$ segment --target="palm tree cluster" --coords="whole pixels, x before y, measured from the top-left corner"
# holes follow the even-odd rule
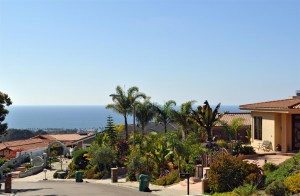
[[[211,130],[220,117],[218,111],[220,107],[220,102],[213,110],[207,101],[205,101],[203,106],[198,106],[196,110],[192,109],[196,101],[192,100],[182,104],[179,110],[174,109],[177,103],[173,100],[166,101],[164,105],[155,104],[150,101],[150,97],[146,96],[146,94],[139,92],[139,88],[134,86],[130,88],[126,91],[119,86],[116,86],[116,93],[111,95],[113,103],[106,106],[106,108],[111,109],[116,112],[123,115],[124,119],[125,129],[125,136],[128,141],[128,115],[135,115],[138,122],[141,126],[142,132],[142,136],[144,135],[145,127],[148,123],[154,120],[155,122],[163,125],[165,133],[167,132],[167,125],[172,122],[177,123],[182,131],[182,139],[184,140],[188,137],[189,133],[200,128],[205,129],[206,131],[208,141],[211,141],[212,137]],[[135,121],[134,123],[134,129],[135,127]]]

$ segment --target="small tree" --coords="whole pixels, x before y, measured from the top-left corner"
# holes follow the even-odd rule
[[[108,116],[107,119],[107,124],[105,128],[105,134],[107,134],[109,144],[112,148],[115,144],[117,139],[117,135],[114,124],[113,120],[111,116]]]
[[[8,106],[12,104],[12,102],[8,95],[4,93],[3,94],[0,90],[0,135],[2,135],[6,133],[7,127],[8,129],[7,123],[2,123],[5,119],[6,115],[10,112],[4,107],[7,106]]]
[[[88,152],[89,156],[92,157],[91,162],[92,164],[97,166],[100,170],[100,165],[102,164],[104,168],[104,170],[106,170],[108,165],[112,165],[112,164],[115,159],[115,154],[114,150],[110,147],[105,145],[101,146],[101,147],[95,143],[93,143],[89,149]]]

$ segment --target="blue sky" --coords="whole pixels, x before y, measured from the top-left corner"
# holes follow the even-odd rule
[[[300,88],[300,1],[293,0],[135,0],[22,0],[0,0],[0,91],[8,93],[16,105],[103,105],[111,102],[109,94],[114,93],[117,85],[124,87],[138,86],[141,91],[152,97],[153,101],[161,103],[172,99],[180,103],[190,100],[197,100],[200,105],[206,100],[213,104],[236,105],[285,98],[294,95],[296,90]]]

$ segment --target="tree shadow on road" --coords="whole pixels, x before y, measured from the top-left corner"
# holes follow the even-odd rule
[[[41,190],[46,189],[54,189],[52,188],[33,188],[35,189],[31,188],[33,189],[27,188],[29,189],[12,189],[12,192],[15,193],[19,193],[32,192]]]

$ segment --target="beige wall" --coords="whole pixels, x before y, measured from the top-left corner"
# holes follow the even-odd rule
[[[261,112],[254,112],[254,111],[250,114],[252,114],[252,137],[251,142],[252,146],[257,147],[258,143],[262,143],[262,141],[267,140],[272,142],[272,145],[274,151],[276,146],[279,143],[282,147],[282,152],[286,152],[292,150],[292,115],[290,114],[283,113]],[[257,116],[262,117],[262,140],[255,140],[254,137],[254,116]]]
[[[283,145],[282,142],[282,122],[281,124],[282,120],[282,114],[276,113],[275,116],[275,141],[274,146],[276,147],[277,144],[280,144],[281,146]]]
[[[253,126],[251,127],[252,133],[252,137],[251,142],[252,146],[257,147],[258,145],[258,143],[262,143],[265,140],[271,141],[273,150],[274,150],[275,146],[276,146],[275,135],[275,115],[274,113],[256,112],[251,112],[252,118],[252,124]],[[262,140],[258,140],[254,139],[254,116],[262,117]]]

